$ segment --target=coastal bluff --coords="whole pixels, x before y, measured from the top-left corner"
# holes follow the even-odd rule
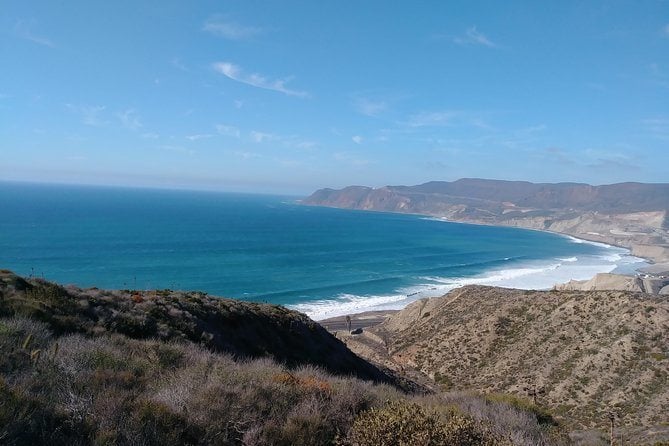
[[[646,274],[635,276],[604,273],[600,273],[588,280],[572,280],[564,284],[556,285],[554,290],[580,290],[585,291],[604,290],[627,291],[651,294],[658,294],[665,295],[669,294],[669,276],[665,271],[662,275],[651,276]]]
[[[455,222],[508,226],[550,231],[631,249],[633,255],[646,258],[656,263],[669,263],[669,184],[622,183],[597,186],[578,183],[538,183],[466,178],[451,182],[436,181],[414,186],[387,186],[378,188],[351,186],[339,190],[320,189],[302,201],[304,205],[335,207],[339,208],[427,215]]]

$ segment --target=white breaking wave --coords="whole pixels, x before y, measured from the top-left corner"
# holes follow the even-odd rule
[[[599,242],[591,241],[577,238],[572,236],[566,235],[563,236],[567,238],[573,243],[580,244],[588,244],[604,248],[615,248],[614,246]]]
[[[632,256],[624,249],[606,245],[613,250],[612,254],[562,258],[551,261],[538,261],[526,263],[520,263],[515,267],[492,270],[473,277],[450,277],[427,276],[419,278],[423,283],[410,287],[401,289],[387,295],[364,295],[340,294],[332,298],[290,305],[291,308],[306,314],[315,320],[320,320],[343,315],[377,310],[400,309],[412,302],[422,298],[441,296],[456,288],[468,285],[484,285],[523,289],[551,289],[554,285],[572,280],[588,280],[598,273],[608,273],[620,268],[633,269],[635,265],[642,266],[644,260]]]
[[[576,257],[570,257],[566,258],[558,258],[558,260],[565,262],[574,262],[578,261],[578,258]]]
[[[412,299],[405,294],[397,294],[382,296],[362,296],[347,294],[341,294],[332,299],[326,299],[290,305],[290,308],[304,313],[315,320],[319,320],[339,316],[375,310],[394,309],[400,309],[416,299]]]

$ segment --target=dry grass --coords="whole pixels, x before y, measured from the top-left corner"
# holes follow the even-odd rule
[[[387,401],[410,401],[427,410],[442,414],[458,414],[458,425],[474,427],[495,436],[517,439],[513,444],[561,444],[556,442],[529,442],[545,437],[546,427],[531,420],[533,415],[504,404],[490,403],[479,397],[461,394],[427,397],[409,396],[387,385],[334,376],[310,365],[290,369],[267,358],[236,360],[229,355],[214,352],[188,342],[164,342],[157,340],[135,340],[123,335],[90,337],[79,334],[57,336],[43,323],[24,318],[0,319],[0,368],[3,378],[0,385],[0,434],[3,444],[161,444],[323,445],[331,444],[337,436],[344,439],[360,414],[371,409],[384,407]],[[36,348],[43,352],[37,357],[31,354]]]
[[[669,425],[669,361],[666,342],[669,331],[669,302],[661,297],[617,291],[524,291],[485,287],[464,287],[444,297],[416,302],[393,316],[386,322],[367,331],[387,340],[382,352],[387,365],[391,361],[407,370],[414,368],[432,378],[435,384],[453,390],[474,390],[485,393],[500,392],[531,399],[530,393],[536,390],[539,404],[555,413],[556,417],[570,424],[573,429],[607,431],[609,410],[616,411],[618,418],[617,424],[636,438],[644,438],[642,430],[659,432],[658,439],[668,435],[663,426]],[[348,346],[364,355],[367,350],[359,349],[352,339]]]

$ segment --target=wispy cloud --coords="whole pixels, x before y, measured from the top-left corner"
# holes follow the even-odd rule
[[[160,136],[158,134],[151,132],[148,132],[141,134],[141,137],[145,139],[158,139]]]
[[[663,27],[662,32],[665,37],[669,37],[669,24],[667,24]]]
[[[253,142],[257,143],[261,143],[271,141],[276,141],[280,139],[278,135],[256,131],[251,131],[250,133],[250,137]]]
[[[240,138],[240,131],[237,127],[229,125],[222,124],[218,124],[217,126],[216,124],[216,129],[219,134],[226,136],[231,136],[236,138]]]
[[[104,106],[78,105],[69,104],[69,103],[64,106],[69,110],[80,115],[82,120],[83,124],[90,126],[98,127],[103,126],[108,124],[108,121],[101,117],[102,112],[107,108]]]
[[[257,73],[245,73],[239,66],[229,62],[218,62],[213,64],[213,68],[220,73],[232,80],[263,89],[276,91],[290,96],[303,97],[309,97],[308,93],[304,91],[294,90],[287,87],[286,85],[293,77],[273,80]]]
[[[23,20],[18,20],[14,27],[14,32],[17,37],[27,40],[40,45],[45,46],[52,48],[55,48],[56,45],[48,38],[35,34],[32,29],[35,25],[35,21],[33,20],[27,22]]]
[[[230,20],[225,16],[217,15],[209,18],[204,24],[202,30],[211,34],[231,40],[246,40],[254,37],[262,33],[263,29],[256,27],[242,25]]]
[[[133,109],[127,109],[127,110],[120,112],[116,115],[121,122],[124,127],[131,130],[137,130],[142,127],[142,123],[140,121],[138,113]]]
[[[193,135],[186,135],[188,136],[184,137],[190,141],[196,141],[202,139],[207,139],[213,137],[213,135],[211,134],[195,134]]]
[[[364,141],[363,140],[362,136],[358,135],[356,135],[351,138],[353,142],[359,145],[360,144]]]
[[[483,46],[491,48],[497,48],[500,46],[498,44],[490,40],[486,35],[479,31],[476,26],[472,26],[466,30],[465,34],[461,36],[458,36],[453,39],[453,42],[460,45],[476,45]]]
[[[354,105],[357,111],[362,114],[371,117],[375,117],[387,110],[388,107],[386,103],[382,101],[377,101],[371,100],[367,98],[359,98],[354,101]]]

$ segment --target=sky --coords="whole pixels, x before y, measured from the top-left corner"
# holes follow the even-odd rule
[[[0,180],[160,187],[305,194],[322,187],[405,185],[470,177],[549,182],[565,181],[604,184],[627,181],[669,182],[669,0],[600,1],[272,1],[0,0]]]

